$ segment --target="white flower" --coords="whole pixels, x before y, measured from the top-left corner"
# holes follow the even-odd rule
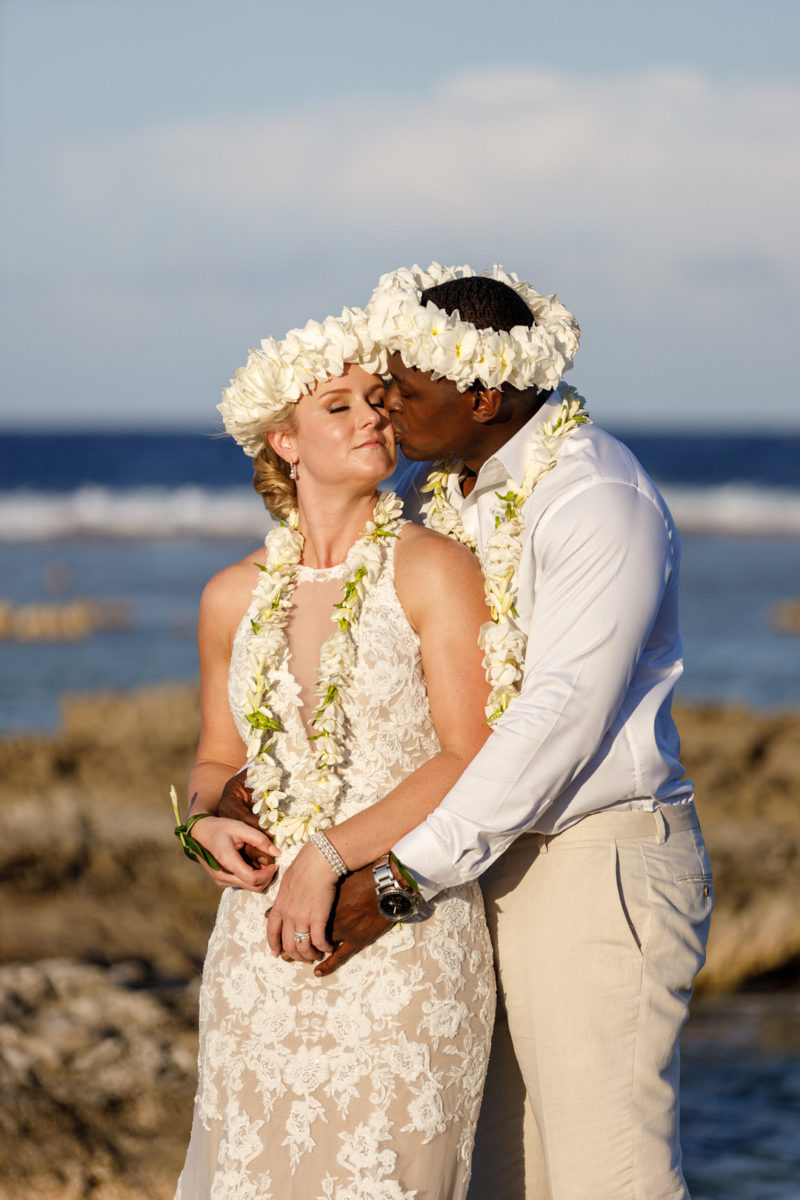
[[[487,716],[489,720],[495,720],[499,718],[519,693],[519,688],[515,686],[503,685],[492,689],[486,704]]]
[[[264,426],[267,420],[284,415],[299,398],[310,391],[317,382],[342,375],[345,363],[360,363],[369,373],[386,373],[386,352],[370,335],[366,316],[361,310],[344,308],[340,317],[329,316],[322,322],[310,321],[302,328],[290,330],[281,342],[269,337],[263,340],[260,348],[250,350],[246,366],[237,369],[229,387],[223,390],[219,409],[227,432],[253,458],[265,444]]]
[[[346,630],[337,629],[323,644],[320,655],[320,665],[321,675],[331,682],[336,682],[350,676],[355,664],[356,653],[352,638]]]
[[[526,638],[517,628],[504,621],[498,624],[488,623],[482,626],[479,637],[479,646],[485,650],[483,662],[490,685],[493,689],[499,687],[510,687],[522,678],[522,664],[525,654]]]
[[[403,519],[403,503],[395,492],[385,492],[380,494],[374,513],[373,520],[376,524],[387,524]]]
[[[433,372],[433,379],[446,377],[455,383],[459,391],[466,391],[477,378],[491,388],[507,382],[522,390],[535,386],[547,390],[554,388],[571,364],[579,344],[579,328],[572,314],[553,296],[544,296],[497,265],[484,275],[512,287],[531,310],[535,322],[534,327],[518,326],[509,331],[481,330],[429,302],[423,306],[419,301],[424,290],[442,282],[476,275],[469,266],[447,268],[435,262],[425,271],[417,266],[382,275],[366,309],[369,335],[389,352],[398,352],[406,366]]]
[[[485,546],[483,560],[486,599],[493,619],[480,630],[479,645],[485,650],[483,663],[491,690],[485,709],[488,723],[496,722],[519,692],[527,643],[526,638],[512,622],[518,590],[518,575],[524,531],[523,508],[537,484],[556,464],[561,448],[580,423],[590,421],[581,398],[574,388],[561,384],[559,388],[562,404],[557,416],[539,428],[527,448],[523,484],[518,487],[511,481],[496,494],[495,527]],[[477,548],[474,538],[465,532],[458,509],[449,497],[457,481],[457,470],[450,464],[433,470],[422,490],[432,494],[424,509],[426,525],[454,537],[475,552]]]
[[[270,831],[278,847],[282,848],[287,845],[301,844],[308,841],[312,833],[317,830],[317,810],[312,804],[294,807],[290,812],[285,812]]]
[[[297,569],[302,553],[303,539],[297,528],[297,512],[290,513],[286,525],[272,529],[266,539],[266,565],[255,589],[253,607],[259,612],[247,640],[247,658],[250,676],[245,694],[252,731],[248,735],[247,785],[253,789],[253,809],[262,828],[270,832],[279,846],[301,845],[314,832],[331,826],[342,785],[336,770],[345,759],[346,718],[343,701],[355,668],[356,650],[350,633],[357,623],[363,599],[380,574],[384,559],[383,540],[396,536],[402,513],[402,504],[393,493],[379,495],[372,518],[348,556],[343,601],[332,613],[337,626],[321,648],[317,694],[319,707],[313,716],[315,765],[304,782],[300,796],[289,799],[282,789],[283,773],[273,756],[275,740],[282,731],[280,719],[269,703],[272,689],[287,649],[284,631],[297,578]],[[346,331],[340,335],[313,324],[302,332],[305,338],[290,339],[293,353],[302,360],[323,345],[327,355],[350,351],[352,340]]]
[[[338,797],[339,787],[339,779],[333,774],[312,774],[306,778],[305,785],[306,793],[309,797],[310,803],[318,810],[325,810],[330,808]]]

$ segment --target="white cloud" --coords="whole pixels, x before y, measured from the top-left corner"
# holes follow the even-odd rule
[[[796,214],[800,200],[800,87],[766,81],[718,82],[687,72],[665,71],[598,79],[558,76],[535,70],[507,72],[499,68],[451,77],[430,97],[366,97],[233,123],[187,124],[142,131],[121,142],[67,147],[55,156],[53,186],[63,188],[80,213],[93,212],[101,222],[114,213],[129,212],[128,233],[132,240],[167,207],[175,221],[183,214],[186,239],[196,225],[222,221],[234,223],[244,234],[267,221],[293,239],[358,238],[389,228],[413,236],[445,226],[450,232],[473,237],[488,219],[526,240],[555,239],[568,251],[571,239],[599,238],[603,255],[613,254],[615,270],[640,269],[643,255],[656,264],[672,260],[747,254],[772,261],[781,269],[799,263]],[[125,236],[118,223],[106,236]]]
[[[797,424],[796,402],[783,386],[782,346],[793,344],[792,278],[800,265],[796,212],[800,209],[800,85],[766,79],[722,81],[675,69],[600,77],[495,68],[452,75],[428,95],[372,94],[233,121],[189,122],[142,129],[128,136],[58,145],[38,165],[58,229],[38,235],[36,205],[29,205],[29,235],[19,240],[17,272],[32,303],[29,320],[13,304],[9,319],[17,346],[34,345],[42,319],[61,330],[65,379],[82,406],[103,407],[83,386],[80,363],[97,362],[97,347],[136,339],[138,377],[128,379],[131,406],[145,394],[148,373],[171,377],[170,395],[189,412],[205,412],[207,381],[224,382],[248,343],[345,303],[361,303],[378,272],[414,260],[502,262],[544,290],[557,289],[585,329],[576,380],[624,418],[641,391],[657,420],[692,414],[700,397],[704,422],[746,412],[753,386],[771,387],[784,414]],[[176,345],[192,346],[190,375],[176,378]],[[80,302],[53,307],[77,288]],[[21,364],[12,375],[17,387],[25,375]],[[621,400],[621,382],[636,379]]]

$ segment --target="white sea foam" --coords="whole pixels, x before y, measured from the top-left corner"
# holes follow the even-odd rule
[[[27,491],[0,493],[0,542],[38,542],[69,538],[169,539],[174,538],[262,538],[270,520],[259,499],[249,487],[221,490],[194,488],[141,488],[123,492],[95,486],[57,495]],[[748,484],[733,483],[707,488],[664,485],[662,490],[682,533],[706,533],[727,536],[769,536],[800,537],[800,489],[771,489]]]
[[[704,533],[726,536],[761,536],[800,537],[800,490],[784,488],[769,488],[751,484],[730,482],[724,485],[709,487],[694,487],[665,484],[661,489],[680,531],[687,534]]]
[[[263,537],[270,519],[259,497],[249,488],[214,490],[190,487],[176,488],[141,488],[128,491],[119,491],[93,486],[62,494],[45,494],[38,492],[0,493],[0,541],[44,541],[68,538],[108,538],[141,539]]]

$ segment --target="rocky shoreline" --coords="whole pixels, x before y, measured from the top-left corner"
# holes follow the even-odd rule
[[[88,1196],[101,1200],[172,1197],[188,1133],[195,1080],[196,1002],[201,965],[218,898],[217,888],[183,856],[171,834],[170,783],[181,792],[194,755],[197,735],[197,694],[192,686],[171,686],[136,693],[67,699],[58,735],[0,740],[0,912],[0,1141],[12,1150],[0,1178],[0,1196],[9,1200],[74,1200]],[[800,903],[797,886],[800,838],[800,713],[757,715],[737,710],[681,708],[677,713],[687,767],[696,784],[699,809],[716,876],[717,900],[708,963],[697,986],[706,992],[737,988],[759,978],[797,982],[800,962]]]

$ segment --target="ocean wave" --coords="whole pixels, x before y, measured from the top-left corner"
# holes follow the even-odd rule
[[[259,497],[249,487],[215,490],[192,487],[170,488],[140,488],[124,491],[92,486],[61,494],[46,494],[30,491],[0,493],[0,542],[38,542],[69,538],[154,539],[263,537],[270,520]]]
[[[41,542],[67,538],[154,539],[201,538],[262,538],[270,519],[250,487],[214,490],[194,487],[117,490],[94,486],[58,494],[23,491],[0,493],[0,542]],[[705,533],[726,536],[800,537],[800,490],[734,483],[711,487],[690,487],[666,484],[661,488],[682,533]]]
[[[749,536],[800,537],[800,490],[785,488],[771,488],[745,483],[732,483],[710,487],[694,487],[679,485],[662,485],[661,490],[671,510],[680,531],[686,534],[710,534],[745,537]]]

